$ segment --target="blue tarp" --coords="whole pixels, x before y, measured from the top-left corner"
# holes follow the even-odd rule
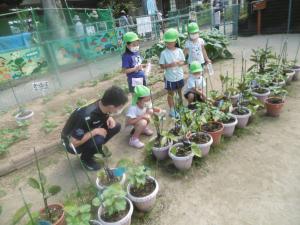
[[[27,32],[25,33],[24,33],[13,35],[8,36],[0,37],[0,52],[10,51],[11,50],[30,47],[32,42],[32,37],[31,39],[32,34]]]

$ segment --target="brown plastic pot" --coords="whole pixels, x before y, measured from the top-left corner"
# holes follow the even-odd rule
[[[222,126],[221,129],[218,130],[213,132],[207,131],[205,130],[207,133],[211,135],[213,139],[213,143],[212,145],[214,146],[220,144],[221,140],[221,137],[223,133],[224,127],[225,126],[221,123],[219,122],[215,122],[215,121],[213,122],[207,122],[209,123],[220,124]]]
[[[277,97],[270,97],[265,100],[265,106],[267,111],[267,115],[274,117],[278,117],[279,116],[283,106],[285,102],[284,99]],[[282,100],[282,102],[280,103],[272,103],[271,101],[275,99]]]
[[[52,208],[61,208],[63,210],[63,214],[61,216],[57,221],[52,224],[54,225],[66,225],[65,218],[65,213],[63,209],[64,209],[64,206],[61,204],[52,204],[47,207]],[[44,207],[43,209],[40,210],[40,213],[44,213],[45,211]]]

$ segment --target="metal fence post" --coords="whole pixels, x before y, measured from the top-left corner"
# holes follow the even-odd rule
[[[291,20],[292,6],[292,0],[289,0],[289,5],[288,16],[288,20],[287,33],[290,33],[290,26]]]

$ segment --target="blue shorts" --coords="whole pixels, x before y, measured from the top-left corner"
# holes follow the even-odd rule
[[[180,89],[184,86],[184,79],[178,81],[172,82],[165,80],[165,89],[170,91],[174,91]]]

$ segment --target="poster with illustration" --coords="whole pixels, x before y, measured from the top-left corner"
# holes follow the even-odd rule
[[[40,74],[46,72],[48,68],[47,63],[43,50],[39,47],[34,47],[32,48],[24,49],[16,51],[8,52],[0,54],[0,84],[10,79],[18,79],[35,74]]]
[[[53,49],[56,61],[59,66],[63,66],[65,65],[72,64],[80,62],[83,58],[83,53],[80,41],[76,40],[60,40],[52,43],[52,49]]]

